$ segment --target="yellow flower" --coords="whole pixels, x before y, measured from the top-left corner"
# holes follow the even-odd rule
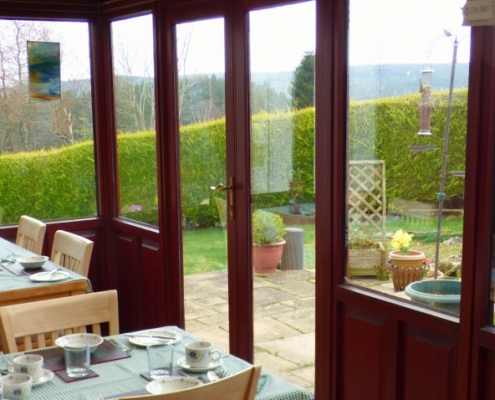
[[[413,235],[406,232],[402,230],[397,230],[394,234],[392,238],[391,243],[392,248],[396,249],[400,249],[402,253],[407,254],[409,245],[412,240]]]

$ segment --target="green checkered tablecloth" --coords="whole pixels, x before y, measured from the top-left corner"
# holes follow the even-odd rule
[[[25,400],[97,400],[110,398],[121,395],[143,390],[148,382],[140,375],[148,370],[147,353],[145,347],[137,347],[130,352],[131,357],[116,361],[93,365],[90,368],[99,376],[70,383],[66,383],[56,376],[48,382],[33,388],[31,393]],[[305,389],[292,384],[266,371],[262,371],[256,396],[256,400],[313,400],[313,395]],[[185,331],[176,327],[161,328],[166,329],[182,334],[182,340],[174,345],[174,360],[175,370],[173,374],[186,373],[190,376],[206,378],[206,373],[196,374],[185,372],[177,366],[177,361],[185,355],[184,344],[198,339]],[[227,376],[247,368],[250,364],[236,357],[225,354],[220,365],[215,370],[219,376]],[[126,336],[120,335],[112,337],[120,343],[130,345]]]

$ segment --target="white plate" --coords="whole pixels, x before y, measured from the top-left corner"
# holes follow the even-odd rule
[[[178,366],[188,371],[193,372],[203,372],[211,370],[216,368],[222,363],[222,359],[221,358],[217,360],[213,361],[210,362],[208,366],[202,367],[194,367],[186,363],[186,360],[184,356],[177,361]]]
[[[129,342],[137,346],[141,346],[145,347],[153,345],[174,344],[178,342],[182,339],[182,334],[164,330],[145,330],[147,331],[142,331],[125,334],[128,338]],[[162,335],[168,337],[174,337],[174,339],[161,338],[155,337],[151,337],[149,338],[141,336],[132,336],[133,333],[137,335],[149,335],[158,336]]]
[[[203,385],[203,383],[197,379],[188,377],[164,377],[152,381],[146,385],[146,389],[149,393],[156,394],[170,393],[195,387]]]
[[[45,369],[43,369],[43,374],[38,381],[32,383],[32,386],[35,387],[43,384],[49,381],[54,377],[54,373],[52,371]]]
[[[31,280],[39,282],[53,282],[62,280],[67,279],[70,275],[68,272],[64,271],[58,271],[50,275],[50,271],[44,271],[46,272],[42,272],[31,275],[30,278]]]

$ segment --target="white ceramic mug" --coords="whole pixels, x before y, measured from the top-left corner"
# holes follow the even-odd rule
[[[15,373],[13,374],[9,374],[0,378],[0,382],[3,388],[3,395],[6,399],[13,400],[23,400],[31,393],[32,383],[32,376],[25,374],[19,374]]]
[[[211,363],[219,360],[222,354],[218,351],[213,350],[213,346],[210,342],[200,341],[192,342],[185,345],[186,356],[186,360],[187,364],[193,367],[199,368],[208,367]]]
[[[10,363],[9,361],[7,368],[10,374],[11,373],[26,374],[32,377],[33,382],[38,382],[42,376],[43,372],[43,358],[41,355],[31,354],[26,354],[15,357]]]

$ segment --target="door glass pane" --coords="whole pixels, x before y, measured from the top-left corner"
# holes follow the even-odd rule
[[[119,216],[137,221],[154,225],[158,225],[157,203],[156,137],[155,126],[154,74],[153,41],[153,24],[151,15],[145,15],[112,22],[112,47],[114,78],[115,119],[117,126],[117,154],[119,205]]]
[[[351,0],[350,5],[348,167],[348,257],[345,274],[349,283],[409,300],[450,313],[458,314],[460,298],[465,156],[470,30],[462,25],[462,1],[441,0],[433,2],[426,0],[411,2],[406,0],[369,2],[361,0]]]
[[[0,224],[17,224],[20,216],[24,214],[43,220],[70,219],[97,216],[92,109],[88,24],[84,22],[65,22],[26,20],[0,20]],[[27,42],[48,42],[58,44],[60,55],[60,75],[51,69],[40,69],[49,76],[51,84],[44,92],[52,93],[60,91],[60,98],[55,101],[45,101],[46,97],[36,99],[28,95],[28,89],[32,88],[33,80],[29,79],[28,63]],[[36,58],[30,58],[32,66],[36,68]],[[43,52],[37,55],[43,56],[50,53]]]
[[[183,228],[183,249],[185,293],[185,309],[186,329],[204,340],[212,342],[216,348],[229,352],[228,319],[227,251],[225,219],[225,192],[220,190],[213,191],[209,188],[220,183],[226,184],[225,82],[224,41],[224,22],[222,18],[177,24],[176,35],[177,68],[179,85],[178,96],[180,123],[180,156]]]
[[[314,125],[315,1],[249,12],[250,38],[250,52],[251,166],[253,202],[253,237],[255,362],[262,364],[263,368],[293,383],[314,390],[314,315],[315,251]],[[266,255],[274,257],[265,265]],[[284,246],[276,245],[281,239],[285,240]]]

